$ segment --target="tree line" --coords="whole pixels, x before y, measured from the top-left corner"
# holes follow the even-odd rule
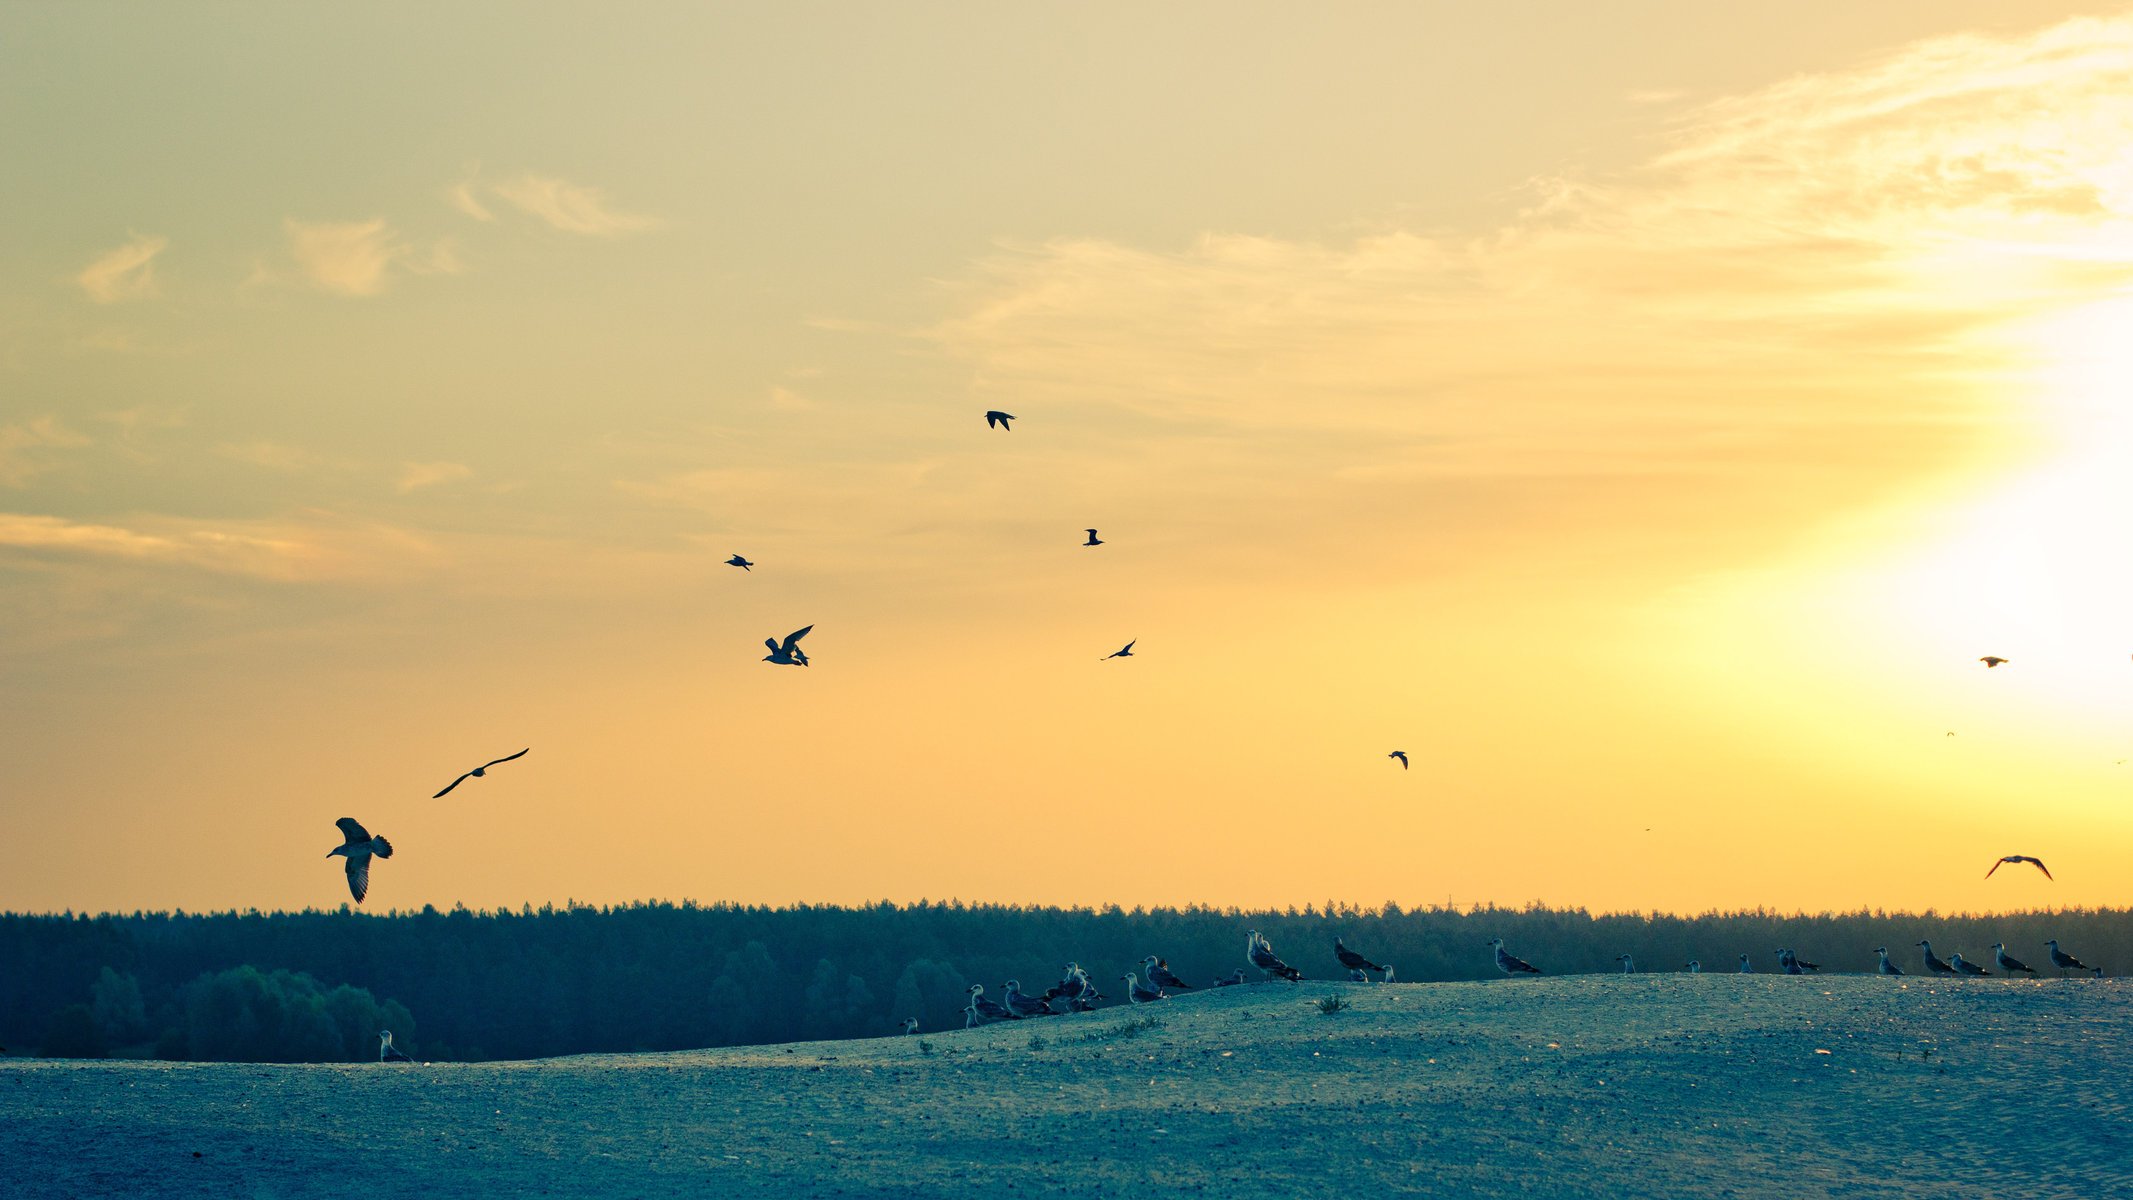
[[[1203,986],[1245,964],[1244,931],[1257,928],[1309,980],[1346,979],[1331,950],[1334,937],[1395,970],[1401,983],[1495,978],[1490,938],[1554,975],[1617,971],[1624,952],[1643,970],[1673,971],[1698,958],[1707,971],[1732,971],[1743,952],[1764,972],[1777,970],[1773,950],[1785,945],[1831,972],[1872,971],[1879,945],[1910,973],[1923,974],[1914,942],[1929,937],[1938,951],[1990,965],[1995,941],[2049,977],[2045,938],[2114,973],[2133,959],[2133,909],[2078,909],[2012,914],[1715,912],[1686,916],[1542,908],[1361,908],[1330,903],[1298,910],[1042,908],[943,902],[778,908],[655,902],[608,908],[581,906],[372,914],[347,909],[285,913],[0,914],[0,1042],[10,1053],[213,1061],[349,1061],[375,1058],[381,1028],[415,1058],[470,1061],[890,1035],[911,1015],[928,1031],[961,1027],[968,984],[983,983],[994,996],[1009,977],[1036,993],[1077,960],[1113,1002],[1124,1002],[1119,976],[1153,953],[1189,982]]]

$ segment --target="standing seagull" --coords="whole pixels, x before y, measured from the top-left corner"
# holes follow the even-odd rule
[[[1399,760],[1404,770],[1409,768],[1410,764],[1406,752],[1401,749],[1388,753],[1388,757],[1395,758]]]
[[[2031,856],[2017,854],[2004,856],[1993,864],[1985,878],[1990,878],[2000,865],[2011,863],[2029,863],[2035,865],[2045,876],[2049,880],[2054,879],[2041,859]]]
[[[1699,960],[1692,960],[1684,967],[1688,973],[1702,973],[1702,968]]]
[[[725,561],[726,565],[736,566],[746,570],[751,569],[754,564],[743,556],[737,553]]]
[[[2006,954],[2004,944],[1995,944],[1993,948],[1996,965],[2004,972],[2010,975],[2019,972],[2035,975],[2034,969]]]
[[[2050,960],[2054,966],[2063,972],[2070,969],[2087,970],[2096,970],[2074,956],[2062,952],[2057,941],[2054,939],[2047,942]]]
[[[984,415],[989,428],[998,428],[1011,431],[1010,421],[1017,419],[1011,414],[997,410],[988,410]]]
[[[1883,975],[1894,976],[1905,975],[1904,971],[1891,962],[1888,950],[1884,947],[1876,947],[1875,952],[1879,956],[1878,973]]]
[[[390,858],[394,850],[383,836],[372,837],[355,818],[343,817],[335,823],[344,834],[344,844],[329,851],[328,857],[339,855],[346,858],[346,871],[349,887],[355,901],[360,904],[364,899],[368,889],[370,861],[372,857]]]
[[[799,649],[797,643],[812,630],[812,624],[788,635],[781,644],[776,638],[766,638],[765,644],[772,652],[761,660],[778,665],[794,665],[809,666],[809,661],[805,652]]]
[[[1024,1017],[1057,1015],[1052,1012],[1046,999],[1027,995],[1020,990],[1019,980],[1009,980],[1002,986],[1007,1008],[1017,1014]]]
[[[433,798],[442,798],[467,779],[484,777],[488,769],[505,762],[514,760],[530,752],[530,746],[514,754],[488,762],[463,774],[439,792],[434,794]]]
[[[1099,546],[1104,544],[1102,540],[1098,538],[1096,528],[1090,528],[1086,530],[1088,537],[1082,545],[1089,547]]]
[[[1958,973],[1969,976],[1990,976],[1992,972],[1965,960],[1959,952],[1951,954],[1950,963]]]
[[[1270,980],[1277,977],[1293,982],[1300,982],[1302,973],[1281,960],[1273,953],[1269,942],[1256,931],[1248,931],[1247,955],[1250,963],[1264,972]]]
[[[1135,973],[1129,972],[1121,976],[1121,980],[1128,983],[1128,999],[1132,1005],[1151,1003],[1167,998],[1160,988],[1151,987],[1141,983]]]
[[[1521,973],[1541,974],[1540,969],[1506,952],[1503,939],[1495,937],[1490,944],[1493,950],[1495,963],[1506,975]]]
[[[1382,974],[1388,969],[1373,962],[1364,956],[1347,949],[1341,938],[1337,936],[1334,949],[1337,959],[1350,970],[1375,971]]]
[[[1165,961],[1152,955],[1142,960],[1148,982],[1161,990],[1193,990],[1191,985],[1185,982],[1170,971]]]
[[[1217,988],[1240,985],[1246,983],[1246,974],[1245,969],[1240,967],[1236,969],[1232,975],[1215,981],[1211,986]]]
[[[1739,962],[1738,973],[1754,973],[1750,955],[1743,953],[1739,958]]]
[[[971,999],[965,1011],[969,1018],[965,1028],[991,1020],[1021,1019],[1015,1014],[983,995],[984,989],[982,984],[972,984],[967,990]]]
[[[1922,940],[1915,944],[1923,950],[1925,965],[1931,974],[1956,974],[1955,969],[1946,962],[1938,958],[1931,949],[1930,942],[1926,940]]]
[[[1622,973],[1627,974],[1631,974],[1635,973],[1635,968],[1632,956],[1627,953],[1618,956],[1617,961],[1622,964]]]
[[[908,1017],[902,1020],[902,1035],[916,1035],[919,1031],[919,1020],[915,1017]]]
[[[1994,668],[2009,661],[2007,658],[1991,655],[1980,657],[1978,660],[1986,665],[1989,669]]]
[[[1104,660],[1119,657],[1128,657],[1133,656],[1133,647],[1137,642],[1137,638],[1128,643],[1122,649],[1104,657]]]
[[[379,1032],[380,1041],[379,1062],[386,1062],[413,1063],[410,1057],[396,1048],[393,1043],[393,1033],[389,1030],[383,1030]]]

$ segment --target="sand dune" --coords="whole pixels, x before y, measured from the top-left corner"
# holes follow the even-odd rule
[[[2133,1195],[2133,990],[2119,981],[1998,981],[1649,975],[1425,985],[1259,985],[1188,996],[1149,1007],[891,1039],[487,1064],[295,1066],[7,1061],[0,1069],[0,1122],[13,1146],[2,1191],[21,1196],[842,1196],[1087,1195],[1319,1196],[1362,1191],[1496,1197]],[[1316,1002],[1332,994],[1352,1005],[1329,1017]]]

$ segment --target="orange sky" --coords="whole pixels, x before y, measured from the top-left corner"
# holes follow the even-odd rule
[[[333,818],[354,814],[400,849],[373,873],[373,907],[672,899],[835,902],[930,897],[1074,904],[1527,901],[1645,909],[2123,905],[2133,760],[2133,408],[2133,13],[2061,5],[1907,4],[1749,13],[1661,3],[1483,12],[1363,6],[1307,19],[1280,7],[636,9],[619,21],[497,8],[212,16],[17,7],[0,14],[0,97],[51,119],[1,123],[0,410],[0,807],[18,851],[0,878],[0,909],[273,908],[340,903]],[[761,663],[761,639],[813,623],[806,671]],[[2041,854],[2059,877],[1980,878],[1995,856]],[[530,744],[529,757],[432,802],[460,770]]]

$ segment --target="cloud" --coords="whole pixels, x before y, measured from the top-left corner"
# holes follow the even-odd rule
[[[510,181],[493,185],[490,190],[508,203],[562,231],[597,236],[617,236],[660,228],[662,224],[657,218],[610,209],[601,191],[554,178],[527,174]]]
[[[473,473],[470,468],[462,464],[451,462],[404,463],[400,476],[395,485],[395,490],[402,495],[435,485],[467,478]]]
[[[304,222],[291,218],[284,221],[291,256],[304,279],[319,289],[347,296],[374,296],[387,291],[397,271],[418,275],[459,274],[464,268],[452,239],[441,239],[425,251],[408,244],[382,217],[362,222]],[[272,282],[275,274],[261,265],[250,282]]]
[[[473,219],[483,222],[492,222],[496,219],[494,213],[479,200],[474,180],[470,178],[453,185],[447,191],[447,198],[454,208]]]
[[[125,525],[82,522],[51,515],[0,512],[0,559],[12,554],[80,561],[113,561],[152,565],[173,565],[284,582],[381,578],[438,560],[436,549],[420,536],[390,527],[342,522],[320,513],[307,520],[212,522],[165,516],[147,516]]]
[[[135,234],[129,242],[103,254],[76,276],[76,282],[93,301],[106,304],[146,298],[155,294],[154,260],[168,245],[167,237]]]
[[[312,470],[325,465],[326,460],[319,455],[303,448],[265,440],[254,440],[249,442],[224,444],[216,447],[216,453],[226,458],[271,470],[291,473]]]
[[[50,469],[52,465],[41,451],[57,448],[70,448],[88,445],[90,439],[70,431],[49,416],[15,424],[0,425],[0,486],[26,488],[36,476]]]

